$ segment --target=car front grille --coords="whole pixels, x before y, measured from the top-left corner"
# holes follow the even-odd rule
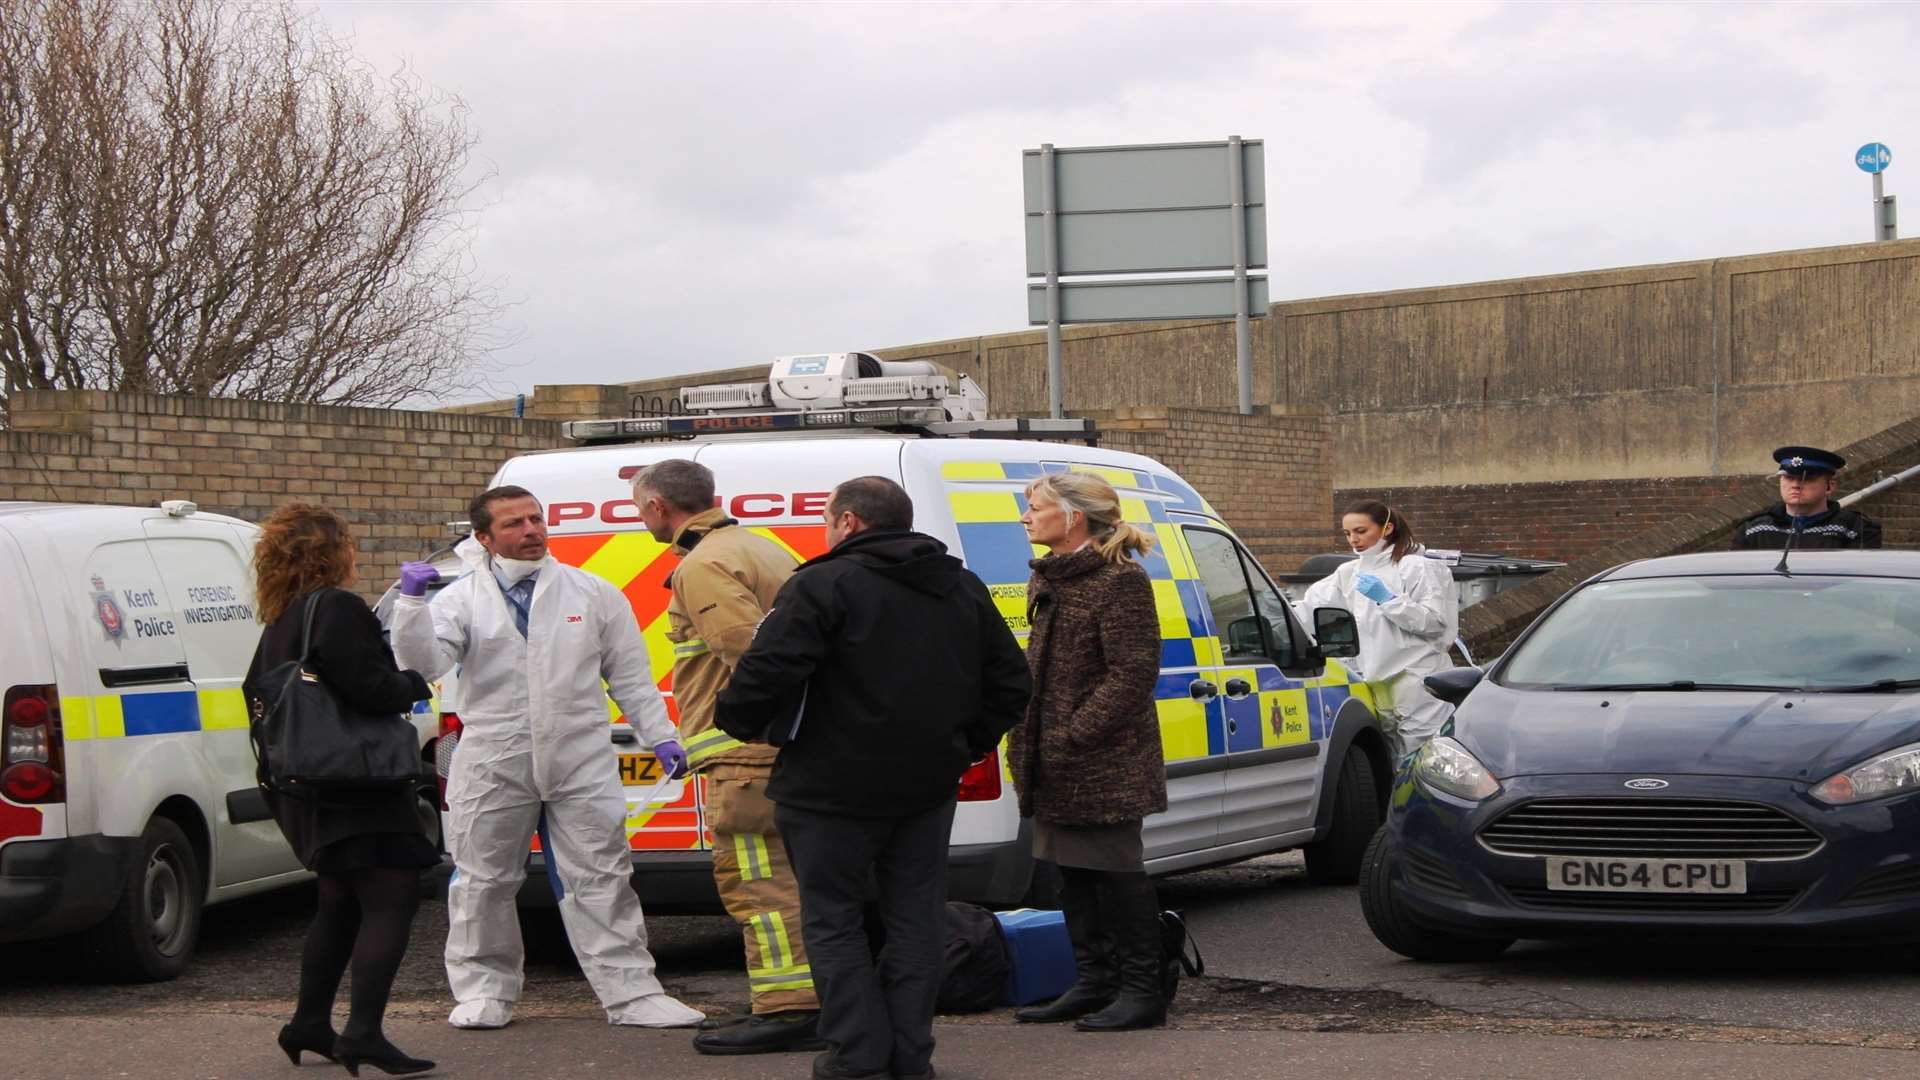
[[[1800,891],[1796,888],[1753,889],[1743,894],[1715,893],[1679,893],[1568,891],[1552,890],[1543,885],[1506,885],[1506,891],[1519,904],[1532,908],[1595,914],[1664,914],[1681,915],[1704,914],[1770,914],[1787,906]]]
[[[1823,843],[1818,834],[1780,810],[1761,804],[1716,800],[1622,797],[1544,799],[1517,806],[1481,830],[1481,841],[1490,849],[1500,854],[1713,859],[1791,859],[1811,854]]]

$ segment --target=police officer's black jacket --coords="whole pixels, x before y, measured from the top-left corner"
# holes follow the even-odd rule
[[[785,584],[717,702],[716,725],[740,740],[764,739],[781,747],[767,791],[774,802],[819,812],[859,817],[902,817],[924,812],[955,796],[958,778],[1024,715],[1031,681],[1026,660],[984,585],[933,537],[908,531],[868,531],[851,536],[828,553],[803,565]]]
[[[1812,550],[1866,548],[1878,549],[1882,546],[1881,525],[1851,508],[1831,507],[1826,513],[1805,519],[1793,544],[1794,550]],[[1734,550],[1781,550],[1794,528],[1794,521],[1782,503],[1744,520],[1735,529],[1730,547]]]

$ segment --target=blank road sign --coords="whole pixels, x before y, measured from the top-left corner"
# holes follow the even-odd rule
[[[1141,281],[1061,282],[1061,322],[1074,323],[1231,318],[1237,315],[1235,278],[1229,277]],[[1046,285],[1029,284],[1029,324],[1044,325],[1048,322],[1046,307]],[[1264,313],[1269,302],[1266,278],[1248,278],[1248,310]]]
[[[1055,149],[1053,156],[1056,183],[1057,274],[1078,274],[1220,270],[1234,268],[1232,220],[1232,157],[1228,143]],[[1246,214],[1246,263],[1251,269],[1267,266],[1263,143],[1252,139],[1242,144]],[[1041,151],[1023,152],[1026,223],[1026,267],[1029,276],[1046,275],[1044,196]]]

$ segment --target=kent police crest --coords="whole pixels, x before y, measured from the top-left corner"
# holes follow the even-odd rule
[[[95,616],[109,639],[117,641],[125,637],[125,625],[124,616],[111,591],[106,588],[102,578],[96,575],[91,578],[91,584],[93,588],[92,598]]]

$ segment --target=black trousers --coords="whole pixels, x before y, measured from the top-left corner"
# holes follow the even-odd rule
[[[932,1027],[943,964],[949,840],[956,803],[950,798],[932,810],[901,818],[847,818],[779,804],[775,817],[794,868],[802,908],[802,931],[821,1005],[820,1033],[834,1048],[836,1062],[852,1073],[922,1074],[929,1070],[934,1046]],[[863,913],[871,899],[885,930],[885,944],[876,959],[870,946]]]

